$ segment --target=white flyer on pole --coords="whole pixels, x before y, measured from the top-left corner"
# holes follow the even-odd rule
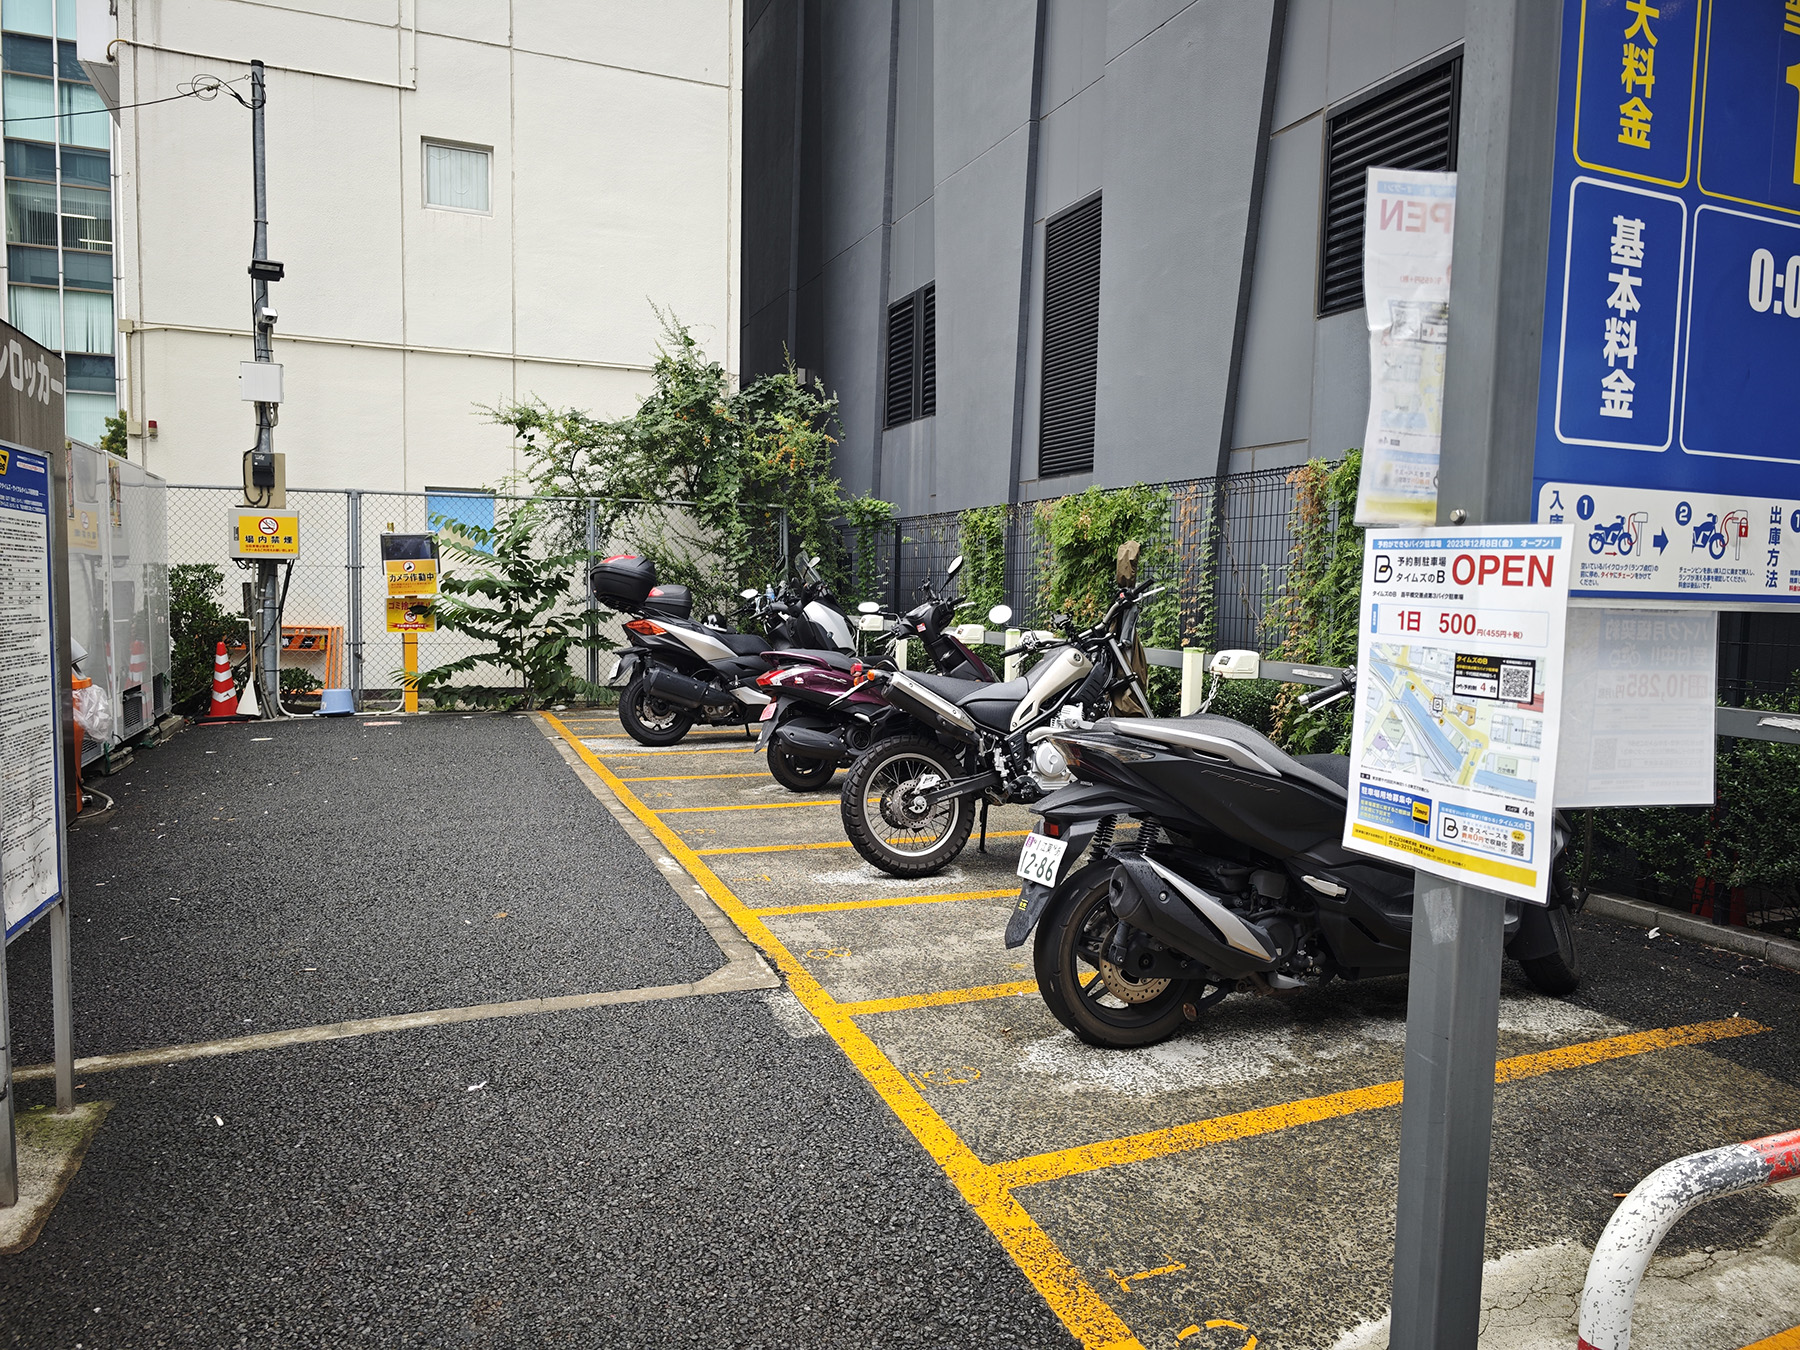
[[[1715,800],[1717,636],[1717,612],[1692,608],[1669,610],[1577,608],[1570,611],[1567,625],[1565,682],[1555,801],[1559,807],[1670,805],[1710,805]]]
[[[1553,852],[1553,820],[1571,549],[1568,527],[1494,527],[1369,531],[1365,546],[1357,693],[1344,847],[1531,902],[1546,904]]]
[[[1435,519],[1448,326],[1456,184],[1455,173],[1372,168],[1368,172],[1364,217],[1363,289],[1370,344],[1371,390],[1355,519],[1360,525],[1411,524],[1428,527]]]

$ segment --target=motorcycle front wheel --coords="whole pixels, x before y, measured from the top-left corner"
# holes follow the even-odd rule
[[[1550,909],[1546,915],[1556,939],[1556,950],[1541,957],[1520,960],[1520,964],[1533,987],[1545,994],[1557,997],[1564,997],[1574,992],[1581,982],[1581,968],[1576,941],[1568,909],[1560,906]]]
[[[1113,867],[1103,864],[1082,869],[1063,882],[1040,920],[1034,950],[1035,973],[1042,998],[1056,1019],[1085,1043],[1104,1048],[1138,1048],[1163,1041],[1231,991],[1231,984],[1206,980],[1135,979],[1105,958],[1118,921],[1108,902]]]
[[[797,757],[779,745],[772,744],[767,751],[768,768],[776,781],[793,792],[813,791],[830,783],[838,767],[834,761]]]
[[[960,776],[961,770],[954,757],[938,743],[919,737],[899,737],[880,741],[855,762],[845,780],[840,812],[850,843],[865,860],[888,874],[903,878],[931,875],[949,864],[965,846],[974,821],[974,799],[958,796],[919,811],[916,795]]]
[[[640,675],[627,685],[620,697],[619,709],[620,721],[626,732],[640,744],[656,747],[672,745],[680,741],[693,726],[692,715],[649,694]]]

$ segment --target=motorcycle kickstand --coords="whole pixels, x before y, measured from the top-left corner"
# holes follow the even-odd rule
[[[989,801],[984,797],[981,804],[980,831],[980,837],[978,845],[978,853],[986,854],[986,841],[988,822]]]

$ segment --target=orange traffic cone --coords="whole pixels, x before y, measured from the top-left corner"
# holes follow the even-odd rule
[[[144,644],[141,640],[134,639],[130,649],[126,687],[139,686],[144,685],[147,669],[147,654]]]
[[[211,705],[208,716],[213,719],[235,718],[238,713],[237,698],[225,642],[221,640],[217,645]]]

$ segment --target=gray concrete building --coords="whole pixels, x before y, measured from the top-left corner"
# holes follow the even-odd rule
[[[877,492],[910,514],[1061,495],[1087,486],[1166,481],[1336,456],[1360,442],[1367,408],[1368,352],[1360,290],[1360,213],[1364,167],[1453,168],[1465,4],[1458,0],[751,0],[745,5],[742,374],[751,377],[793,358],[841,398],[840,472],[848,490]]]

